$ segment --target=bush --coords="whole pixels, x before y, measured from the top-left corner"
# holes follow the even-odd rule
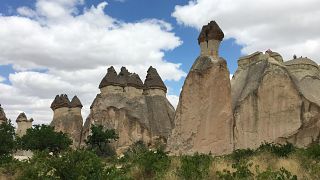
[[[32,159],[25,165],[22,171],[21,176],[17,179],[26,180],[31,180],[54,179],[60,179],[64,180],[75,179],[107,179],[103,177],[104,173],[104,165],[99,157],[93,153],[89,151],[77,150],[77,151],[64,152],[61,156],[52,156],[46,151],[36,153]]]
[[[291,153],[295,151],[295,147],[290,143],[282,144],[284,145],[280,144],[269,143],[265,142],[259,146],[258,151],[267,151],[272,153],[279,157],[288,157]]]
[[[254,168],[256,168],[256,177],[253,172],[250,171],[250,167],[252,166],[252,163],[248,163],[244,161],[241,161],[231,165],[234,170],[233,172],[230,171],[225,169],[221,172],[220,170],[216,172],[219,179],[226,180],[242,179],[245,180],[251,179],[264,180],[274,180],[272,179],[279,180],[297,180],[297,176],[292,174],[284,168],[283,167],[278,170],[274,171],[269,168],[265,171],[261,172],[258,165]]]
[[[112,166],[107,168],[106,168],[104,172],[104,177],[105,179],[116,180],[130,180],[133,178],[129,178],[126,173],[127,173],[128,169],[122,168],[117,168],[116,166]]]
[[[69,147],[72,143],[72,141],[68,136],[67,134],[60,132],[56,132],[54,131],[54,127],[46,125],[36,125],[32,128],[28,128],[26,134],[22,138],[18,138],[19,143],[22,149],[24,150],[39,151],[43,151],[47,150],[56,154],[69,148]]]
[[[115,141],[119,138],[114,129],[111,129],[103,130],[103,126],[102,125],[98,125],[98,126],[93,125],[91,128],[91,135],[89,135],[87,140],[86,143],[88,145],[88,149],[93,150],[97,155],[104,156],[110,156],[115,154],[115,152],[109,144],[110,143],[113,141]]]
[[[138,141],[129,148],[124,154],[124,158],[121,159],[121,162],[128,164],[131,164],[131,166],[137,166],[142,172],[144,176],[144,178],[155,178],[155,179],[159,178],[161,179],[164,174],[168,169],[171,163],[171,159],[163,149],[151,150],[150,151],[142,141]]]
[[[305,155],[310,158],[320,160],[320,145],[318,144],[312,144],[312,145],[305,149],[304,152]]]
[[[254,153],[254,150],[247,148],[249,149],[238,149],[232,152],[234,153],[231,154],[231,158],[236,161],[238,162],[243,159],[245,159],[253,155],[254,155],[255,151]]]
[[[292,174],[284,168],[283,167],[276,171],[272,171],[269,167],[266,171],[262,172],[259,171],[258,167],[256,167],[257,174],[256,179],[259,180],[267,180],[271,179],[282,180],[297,180],[297,176]]]
[[[16,143],[14,138],[15,136],[15,131],[13,126],[9,120],[8,122],[4,122],[0,124],[0,156],[4,156],[5,157],[8,155],[12,154],[13,150],[14,151]]]
[[[252,163],[248,163],[244,161],[239,162],[234,164],[232,164],[232,168],[236,170],[234,172],[230,172],[230,171],[225,169],[221,172],[222,171],[218,171],[216,172],[219,179],[225,180],[242,179],[253,179],[254,175],[250,170],[249,168],[252,166]]]
[[[209,168],[211,164],[212,160],[212,158],[210,155],[200,154],[197,153],[192,156],[185,155],[181,157],[181,166],[178,168],[177,172],[180,177],[184,179],[190,179],[194,180],[201,179],[205,179],[209,174]]]

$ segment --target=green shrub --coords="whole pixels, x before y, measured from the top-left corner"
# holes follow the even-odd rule
[[[150,179],[149,178],[161,179],[164,174],[168,169],[171,163],[171,159],[170,158],[165,151],[161,149],[153,150],[149,150],[146,146],[142,141],[139,141],[134,144],[124,153],[124,157],[120,160],[122,163],[131,164],[131,166],[136,166],[142,171],[144,178]]]
[[[269,167],[266,171],[262,172],[261,173],[258,167],[256,167],[257,174],[256,179],[259,180],[269,180],[273,179],[278,180],[297,180],[297,176],[292,174],[284,168],[283,167],[276,171],[272,171]]]
[[[304,150],[304,154],[308,157],[313,159],[320,160],[320,145],[318,144],[313,144],[311,145]]]
[[[47,180],[60,179],[54,175],[54,173],[55,169],[52,167],[51,162],[55,159],[53,158],[55,157],[47,155],[50,153],[47,151],[44,151],[40,152],[36,152],[33,156],[29,161],[30,162],[25,163],[22,169],[21,168],[21,173],[19,177],[18,176],[18,180]]]
[[[261,144],[257,150],[258,151],[267,151],[272,153],[279,157],[288,157],[291,153],[295,151],[295,147],[290,143],[282,144],[278,144],[270,143],[264,142],[266,143]]]
[[[60,179],[64,180],[77,179],[96,179],[94,180],[107,179],[103,177],[104,173],[104,165],[99,157],[92,152],[88,151],[80,150],[75,151],[65,152],[58,156],[52,156],[47,152],[43,151],[35,154],[33,158],[27,163],[24,166],[21,175],[18,179],[25,180],[42,180]]]
[[[43,151],[47,150],[56,154],[69,148],[69,147],[72,143],[72,141],[68,136],[67,134],[60,132],[56,132],[54,131],[54,127],[46,125],[34,125],[34,127],[32,128],[27,129],[26,136],[25,134],[22,138],[18,138],[19,144],[23,150],[39,151]]]
[[[120,167],[122,168],[117,168],[116,166],[113,166],[106,168],[104,172],[104,176],[102,176],[106,179],[115,180],[130,180],[133,178],[129,178],[127,174],[128,170],[129,169],[124,168]]]
[[[15,159],[10,155],[2,155],[4,156],[0,156],[0,172],[7,175],[11,175],[11,176],[15,174],[19,168],[21,168],[23,163]]]
[[[255,151],[254,153],[254,150],[247,148],[249,149],[238,149],[232,152],[234,153],[231,154],[231,158],[236,161],[238,162],[239,161],[243,159],[245,159],[253,155],[254,155]]]
[[[88,149],[93,150],[97,155],[102,156],[110,156],[115,155],[115,151],[114,150],[109,144],[110,143],[113,141],[115,141],[119,138],[114,129],[106,129],[105,131],[102,125],[95,126],[97,125],[93,125],[91,128],[91,135],[89,135],[87,140],[86,141],[87,147],[88,145]]]
[[[254,175],[250,170],[249,168],[252,166],[252,163],[248,163],[244,161],[241,161],[234,164],[232,164],[232,168],[236,171],[232,172],[230,171],[225,169],[221,172],[222,171],[217,171],[216,173],[219,178],[219,179],[226,180],[242,179],[245,180],[253,179]]]
[[[209,168],[211,164],[213,158],[210,155],[200,154],[197,153],[192,156],[185,155],[181,157],[181,165],[178,169],[177,172],[180,177],[187,180],[187,179],[198,180],[207,178],[209,174]]]

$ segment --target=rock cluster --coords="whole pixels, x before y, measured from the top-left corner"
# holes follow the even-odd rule
[[[79,147],[81,140],[81,134],[82,130],[83,120],[81,113],[82,105],[78,97],[74,96],[71,101],[71,102],[66,94],[60,94],[62,95],[57,95],[51,105],[51,109],[53,110],[53,119],[50,125],[54,127],[57,132],[61,131],[65,133],[68,133],[73,141],[73,147]]]
[[[279,54],[269,50],[265,53],[257,52],[251,55],[240,58],[238,62],[239,67],[232,79],[232,104],[234,115],[235,126],[234,131],[234,138],[235,148],[255,148],[265,141],[279,143],[286,142],[290,142],[299,147],[307,146],[314,142],[318,142],[320,133],[320,103],[320,73],[318,65],[310,59],[304,58],[299,58],[284,62]]]
[[[224,35],[216,22],[210,22],[208,25],[203,27],[199,37],[199,42],[201,49],[201,55],[197,58],[190,71],[184,83],[175,115],[175,127],[169,140],[168,145],[168,149],[173,153],[191,154],[195,152],[208,153],[210,152],[220,154],[231,152],[232,148],[233,135],[232,130],[233,126],[231,104],[231,90],[228,67],[225,60],[219,57],[217,49]]]
[[[2,122],[7,122],[8,119],[7,118],[3,108],[1,107],[1,103],[0,105],[0,124],[4,123]]]
[[[117,151],[121,152],[132,144],[137,141],[142,141],[148,144],[152,144],[157,139],[166,140],[173,126],[174,113],[174,109],[166,97],[166,91],[167,89],[157,71],[152,67],[149,68],[145,82],[143,83],[138,75],[134,73],[131,73],[123,66],[119,74],[117,74],[114,68],[109,67],[106,75],[102,80],[99,86],[101,93],[97,95],[90,108],[90,114],[86,120],[83,130],[83,139],[86,139],[90,132],[90,128],[92,124],[99,124],[107,128],[116,130],[120,138],[117,142],[113,144]]]
[[[27,129],[31,128],[32,126],[32,122],[34,121],[31,117],[28,121],[26,114],[24,113],[20,113],[16,120],[17,126],[16,134],[20,137],[21,137],[26,134]]]

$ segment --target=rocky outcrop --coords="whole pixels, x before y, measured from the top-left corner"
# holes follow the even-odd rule
[[[86,120],[83,131],[84,140],[89,135],[91,124],[102,125],[107,129],[115,129],[119,135],[119,140],[113,144],[119,154],[120,153],[131,145],[137,141],[142,141],[148,144],[152,144],[158,139],[166,140],[173,126],[174,109],[166,97],[166,87],[155,69],[151,67],[148,69],[147,79],[144,84],[142,82],[139,76],[136,74],[128,72],[126,68],[122,67],[118,76],[113,67],[109,67],[106,75],[101,82],[99,86],[101,93],[96,96],[91,106],[90,114]]]
[[[32,128],[32,123],[34,120],[32,118],[28,120],[26,114],[24,113],[20,113],[16,120],[17,125],[17,129],[16,132],[17,136],[21,137],[26,134],[27,130],[27,129]]]
[[[81,134],[82,130],[83,120],[81,113],[82,105],[78,97],[74,96],[70,103],[70,101],[67,95],[63,94],[61,96],[57,95],[51,105],[51,109],[53,110],[53,119],[50,125],[55,127],[55,131],[59,132],[61,131],[65,133],[69,134],[73,142],[73,146],[71,147],[75,148],[79,147],[81,140]]]
[[[231,90],[228,67],[225,60],[219,57],[218,53],[219,45],[224,35],[217,23],[214,21],[203,27],[198,40],[201,48],[201,55],[197,58],[190,71],[184,83],[175,116],[175,127],[169,140],[168,145],[168,149],[175,154],[181,153],[186,154],[191,154],[195,152],[206,153],[211,152],[218,155],[229,153],[233,150],[233,132],[232,130],[233,126],[231,104]]]
[[[320,82],[318,65],[309,59],[301,58],[285,62],[279,54],[269,50],[265,53],[257,52],[251,55],[240,58],[238,62],[238,69],[234,75],[231,82],[232,88],[232,105],[234,116],[234,144],[236,149],[241,148],[257,148],[263,141],[280,143],[288,141],[300,147],[308,145],[315,141],[319,141],[319,110]]]
[[[3,122],[7,122],[8,119],[7,118],[3,108],[1,107],[1,103],[0,105],[0,124],[5,123]]]

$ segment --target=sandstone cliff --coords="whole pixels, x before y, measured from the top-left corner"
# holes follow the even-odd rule
[[[50,125],[54,127],[57,132],[61,131],[65,133],[69,134],[73,142],[73,147],[75,148],[79,147],[81,140],[81,134],[82,130],[83,120],[81,113],[82,105],[80,101],[77,96],[74,96],[71,102],[69,100],[67,95],[63,94],[61,96],[57,95],[51,105],[51,109],[54,111],[53,118],[53,119]]]
[[[219,45],[224,36],[223,32],[215,22],[210,22],[208,25],[203,27],[198,40],[201,48],[201,55],[197,58],[190,71],[184,83],[175,116],[175,127],[169,140],[168,145],[168,149],[175,154],[179,153],[188,154],[196,152],[204,153],[225,154],[231,152],[233,149],[232,143],[233,139],[233,126],[231,104],[231,90],[228,67],[225,60],[219,57],[218,53]]]
[[[92,104],[90,114],[86,120],[83,131],[83,139],[86,139],[90,132],[90,128],[92,124],[99,124],[109,129],[115,129],[119,135],[119,140],[113,144],[116,149],[119,153],[137,141],[142,141],[148,144],[152,144],[158,139],[166,140],[171,131],[173,125],[174,109],[166,97],[166,87],[155,69],[150,66],[144,85],[139,76],[136,74],[128,72],[126,68],[122,67],[120,72],[118,75],[112,66],[110,67],[106,75],[102,80],[99,86],[101,93],[97,95]]]
[[[240,58],[238,62],[238,69],[234,75],[231,82],[232,88],[232,105],[234,116],[234,142],[235,148],[257,148],[263,141],[272,142],[284,142],[288,141],[298,146],[305,146],[319,140],[319,108],[320,90],[319,69],[316,63],[310,60],[301,58],[288,61],[283,63],[282,57],[277,53],[268,50],[266,53],[257,52],[251,55]]]
[[[3,108],[1,107],[1,103],[0,105],[0,124],[4,122],[7,122],[7,118]]]

